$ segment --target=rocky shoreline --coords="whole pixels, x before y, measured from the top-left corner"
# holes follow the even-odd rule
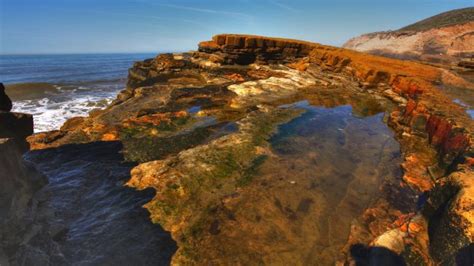
[[[369,198],[361,213],[347,223],[346,243],[332,259],[341,264],[357,261],[388,263],[402,259],[409,265],[453,264],[474,242],[474,157],[473,140],[474,124],[463,108],[453,102],[439,89],[441,85],[460,81],[444,70],[413,62],[390,59],[308,42],[247,35],[217,35],[210,41],[200,43],[198,51],[180,54],[162,54],[153,59],[135,63],[129,72],[128,86],[107,109],[90,112],[89,117],[69,119],[60,130],[34,135],[28,139],[33,149],[55,149],[64,145],[85,143],[122,142],[124,159],[139,164],[131,170],[131,178],[125,185],[141,190],[149,188],[156,190],[156,196],[145,205],[153,222],[159,224],[172,235],[178,246],[171,264],[284,264],[289,262],[301,264],[318,262],[319,246],[307,249],[297,247],[307,239],[293,231],[290,221],[298,215],[303,216],[318,210],[312,203],[314,199],[300,201],[293,210],[290,203],[265,202],[265,192],[275,190],[278,182],[263,176],[277,156],[272,148],[271,139],[281,126],[301,116],[303,109],[281,107],[304,100],[317,106],[332,107],[347,104],[352,106],[353,112],[368,115],[385,111],[384,120],[392,130],[401,150],[401,179],[381,182],[380,196]],[[253,206],[253,202],[261,202],[263,206]],[[306,221],[303,227],[312,225]]]

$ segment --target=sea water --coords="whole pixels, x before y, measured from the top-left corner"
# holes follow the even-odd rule
[[[104,107],[114,99],[119,91],[125,87],[127,76],[127,70],[132,66],[133,62],[152,57],[156,54],[80,54],[58,55],[0,55],[0,81],[6,85],[7,93],[14,102],[13,111],[34,114],[35,132],[47,131],[57,129],[69,118],[77,116],[86,116],[92,109]]]

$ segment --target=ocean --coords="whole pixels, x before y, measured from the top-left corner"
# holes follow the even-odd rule
[[[4,83],[7,93],[13,101],[13,111],[18,112],[30,113],[34,116],[35,132],[40,132],[58,129],[67,119],[76,116],[86,116],[92,109],[103,108],[115,98],[118,92],[124,88],[127,80],[127,72],[134,62],[156,56],[156,54],[142,54],[81,54],[59,55],[0,55],[0,82]]]

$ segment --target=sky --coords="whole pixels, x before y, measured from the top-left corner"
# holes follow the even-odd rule
[[[365,33],[377,31],[394,30],[436,14],[453,9],[474,6],[474,0],[273,0],[140,0],[0,0],[0,54],[45,54],[68,53],[125,53],[148,52],[176,52],[196,49],[199,41],[207,40],[218,33],[242,33],[298,39],[339,46],[352,37]]]

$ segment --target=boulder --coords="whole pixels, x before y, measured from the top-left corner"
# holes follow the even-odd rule
[[[12,108],[12,103],[7,94],[6,96],[5,89],[3,83],[0,83],[0,111],[4,111],[9,112]]]
[[[22,113],[4,112],[0,112],[0,138],[11,138],[15,141],[22,152],[26,152],[28,150],[29,146],[25,139],[30,135],[33,134],[33,119],[32,115]]]

